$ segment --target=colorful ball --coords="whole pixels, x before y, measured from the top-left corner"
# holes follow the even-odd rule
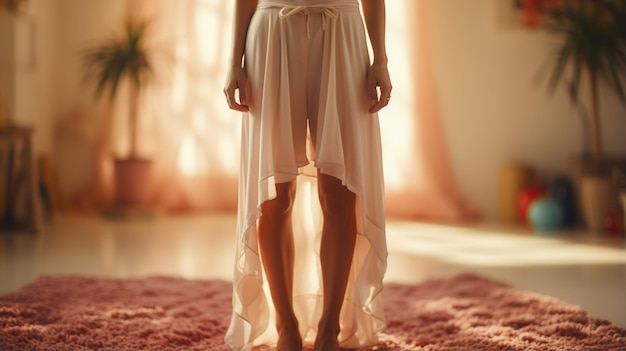
[[[547,197],[534,202],[529,209],[529,220],[533,228],[537,231],[545,232],[554,231],[560,228],[563,224],[563,210],[559,202],[551,198]]]
[[[555,178],[549,183],[548,190],[549,196],[555,200],[561,205],[563,212],[563,226],[572,226],[576,224],[576,200],[574,187],[571,181],[566,176],[560,176]]]
[[[610,234],[615,235],[620,234],[624,232],[624,219],[621,213],[611,213],[606,216],[605,221],[605,231]]]
[[[533,202],[546,196],[547,192],[546,188],[542,185],[534,185],[523,188],[518,195],[518,211],[519,217],[524,225],[529,225],[528,212],[530,207]]]

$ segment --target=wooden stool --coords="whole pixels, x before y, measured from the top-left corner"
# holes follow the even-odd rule
[[[33,154],[32,139],[33,129],[26,127],[11,126],[0,129],[0,169],[2,181],[0,188],[1,199],[0,226],[1,230],[17,231],[24,230],[38,233],[41,229],[41,224],[34,156]]]

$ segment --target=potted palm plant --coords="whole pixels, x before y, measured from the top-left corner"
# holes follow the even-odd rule
[[[126,20],[124,24],[124,30],[121,36],[117,35],[87,49],[84,55],[84,60],[87,80],[95,82],[95,94],[99,98],[108,93],[109,102],[114,103],[119,92],[120,85],[126,82],[129,86],[130,95],[128,99],[128,128],[129,152],[126,157],[116,157],[114,161],[115,191],[117,203],[121,205],[144,205],[148,201],[150,178],[152,163],[150,159],[140,157],[138,153],[138,125],[140,96],[148,85],[154,82],[156,77],[154,64],[151,50],[147,48],[145,43],[148,24],[147,20]]]
[[[580,189],[582,208],[588,227],[593,230],[602,229],[606,215],[617,203],[617,191],[611,181],[610,168],[605,159],[601,129],[599,82],[604,81],[606,86],[615,92],[622,101],[626,101],[622,80],[626,71],[626,3],[622,0],[559,0],[552,3],[547,9],[545,27],[549,33],[557,36],[560,40],[550,79],[550,88],[554,91],[560,82],[566,79],[566,72],[572,72],[567,83],[571,101],[578,104],[583,86],[588,89],[587,94],[590,107],[586,123],[588,138],[591,142],[591,156],[583,162]]]

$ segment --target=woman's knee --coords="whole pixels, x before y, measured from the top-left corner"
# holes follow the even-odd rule
[[[338,217],[342,218],[348,216],[352,216],[355,214],[354,210],[356,198],[356,195],[343,185],[340,180],[331,176],[320,174],[319,177],[319,194],[320,204],[325,217]]]
[[[277,195],[274,199],[264,202],[261,207],[263,215],[276,216],[281,216],[285,215],[290,214],[292,209],[295,198],[295,182],[288,183],[280,183],[276,184],[276,191]]]

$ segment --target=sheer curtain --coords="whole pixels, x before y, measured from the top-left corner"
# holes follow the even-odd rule
[[[382,114],[383,141],[386,182],[386,199],[387,213],[392,216],[445,221],[467,220],[476,218],[478,214],[466,204],[456,188],[446,146],[445,135],[442,127],[434,65],[430,40],[430,4],[435,0],[406,1],[402,0],[386,0],[388,13],[387,27],[388,49],[390,60],[390,68],[394,85],[393,102]]]
[[[233,2],[220,0],[128,0],[128,15],[153,18],[152,33],[154,43],[172,54],[175,59],[166,83],[154,88],[143,101],[141,145],[145,153],[153,157],[156,163],[155,184],[155,200],[168,210],[232,210],[236,208],[239,159],[240,114],[228,109],[222,91],[231,37]],[[387,214],[392,217],[438,220],[463,220],[472,218],[476,215],[465,203],[455,187],[453,174],[448,161],[445,139],[440,120],[436,82],[433,72],[433,62],[429,50],[429,1],[386,0],[388,15],[387,27],[388,49],[394,90],[391,104],[381,113],[387,198]],[[121,146],[113,140],[113,145]]]

